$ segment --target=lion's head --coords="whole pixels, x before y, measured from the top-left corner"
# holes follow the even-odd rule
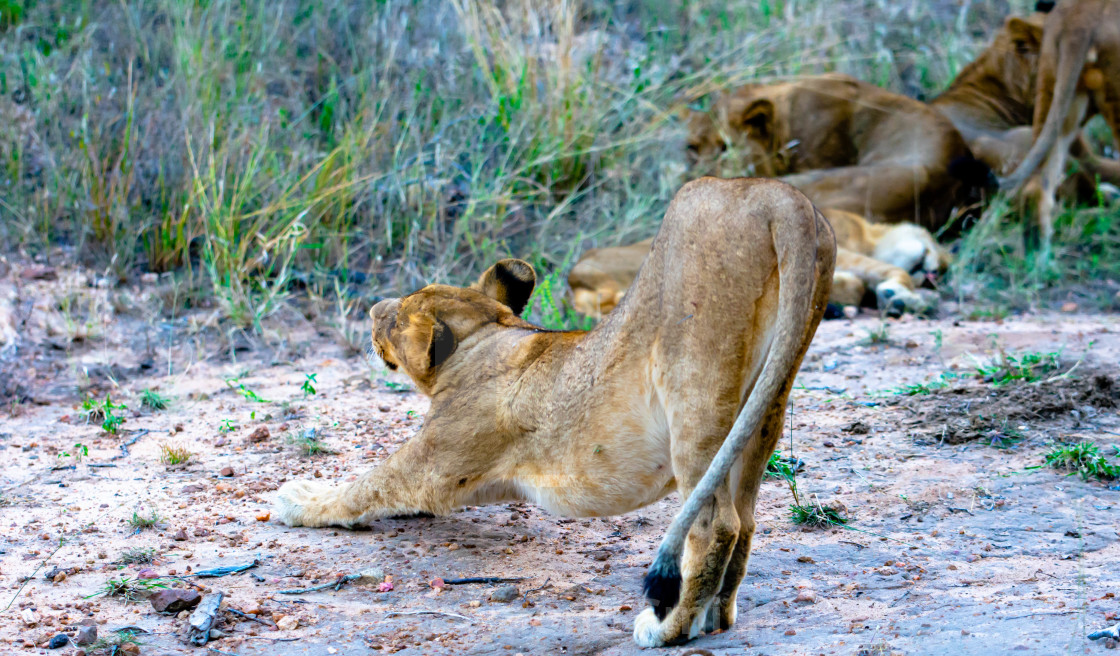
[[[519,318],[535,287],[536,277],[533,266],[521,260],[505,258],[491,267],[469,288],[432,284],[402,298],[384,299],[370,310],[372,320],[371,341],[372,349],[392,371],[401,367],[427,394],[436,372],[452,358],[461,343],[490,328],[503,327],[533,327]]]
[[[688,154],[691,165],[711,166],[726,152],[730,151],[738,170],[759,177],[775,177],[788,173],[780,151],[781,145],[775,125],[775,105],[768,96],[769,90],[766,85],[754,84],[739,88],[733,94],[719,98],[709,112],[692,111],[689,117]]]

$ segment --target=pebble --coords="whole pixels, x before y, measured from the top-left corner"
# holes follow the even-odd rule
[[[795,603],[816,603],[817,599],[817,594],[811,590],[802,590],[795,598]]]
[[[221,469],[220,474],[223,477],[233,477],[235,472],[233,468],[228,466]]]
[[[519,596],[519,592],[516,586],[512,585],[507,585],[499,588],[490,595],[490,602],[508,603],[513,601]]]
[[[20,613],[21,619],[26,626],[33,627],[38,624],[38,618],[34,611],[30,609],[23,609]]]
[[[69,638],[66,634],[60,633],[53,636],[48,643],[48,649],[57,649],[65,646],[69,642]]]
[[[84,646],[93,644],[97,639],[97,629],[96,625],[85,625],[83,626],[79,626],[74,642],[75,644]]]
[[[262,522],[267,522],[270,518],[270,511],[263,511],[256,514],[255,517],[256,520]]]
[[[211,640],[215,640],[223,638],[226,636],[226,633],[218,629],[211,629],[209,633],[209,637]]]
[[[270,432],[267,426],[261,425],[248,436],[248,441],[255,443],[262,442],[270,437]]]
[[[129,656],[136,656],[140,654],[140,648],[138,644],[132,643],[126,643],[121,645],[118,652]]]
[[[153,594],[149,599],[153,609],[157,612],[177,613],[194,607],[200,602],[201,596],[197,591],[189,589],[177,589],[173,588],[161,590]]]
[[[287,631],[295,630],[299,625],[298,619],[291,616],[284,616],[276,622],[277,625],[280,630]]]

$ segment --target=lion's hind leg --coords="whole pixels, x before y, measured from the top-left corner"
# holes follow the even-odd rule
[[[635,620],[634,639],[640,646],[653,647],[680,643],[698,635],[704,628],[713,605],[718,605],[717,596],[740,529],[739,517],[729,483],[723,484],[692,526],[688,534],[679,572],[650,572],[646,579],[646,592],[653,607],[645,610]],[[688,426],[679,428],[673,436],[672,457],[674,474],[682,498],[686,498],[703,476],[731,426],[721,424],[705,427]],[[693,415],[686,421],[700,423]],[[731,413],[712,413],[725,416]]]

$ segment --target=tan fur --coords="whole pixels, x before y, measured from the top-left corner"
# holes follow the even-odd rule
[[[879,308],[894,316],[906,311],[919,312],[925,310],[925,304],[915,290],[928,275],[943,272],[949,265],[949,255],[924,228],[907,223],[892,225],[870,223],[857,214],[832,208],[821,209],[835,231],[838,250],[830,302],[839,305],[861,306],[872,291]],[[645,240],[631,245],[587,250],[568,275],[574,308],[580,313],[597,318],[609,313],[621,300],[649,252],[651,240]]]
[[[959,133],[944,116],[922,103],[838,73],[767,85],[747,85],[717,100],[711,113],[692,113],[689,128],[689,148],[695,159],[705,162],[723,151],[729,143],[741,151],[744,160],[758,176],[781,177],[807,194],[818,206],[848,210],[881,222],[911,221],[936,232],[949,221],[952,208],[965,200],[971,188],[950,174],[950,164],[971,159],[971,153]]]
[[[1000,184],[1005,190],[1014,191],[1026,184],[1023,195],[1030,210],[1036,214],[1042,240],[1043,254],[1047,256],[1052,235],[1055,193],[1064,175],[1070,150],[1077,140],[1081,125],[1098,112],[1103,115],[1112,130],[1115,142],[1120,147],[1120,0],[1062,0],[1047,16],[1044,27],[1033,119],[1034,143],[1017,168]]]
[[[373,307],[372,345],[390,368],[402,368],[432,401],[421,431],[382,464],[348,485],[293,480],[278,491],[277,516],[289,525],[348,526],[381,517],[418,512],[445,514],[465,505],[527,499],[563,516],[597,516],[623,513],[656,501],[676,488],[685,498],[703,477],[745,403],[766,409],[752,419],[762,422],[732,471],[690,530],[682,559],[683,585],[679,601],[662,621],[644,614],[636,638],[644,647],[681,642],[703,629],[728,628],[734,620],[736,592],[745,570],[754,528],[754,504],[767,462],[781,433],[784,406],[800,362],[825,309],[836,244],[829,224],[796,189],[778,181],[705,178],[686,184],[671,203],[644,268],[619,308],[590,332],[552,332],[531,325],[516,316],[532,292],[533,268],[516,259],[494,265],[471,289],[432,284],[401,299],[384,300]],[[760,397],[756,389],[773,389],[773,396]]]

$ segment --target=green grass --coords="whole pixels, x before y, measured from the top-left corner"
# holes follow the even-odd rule
[[[121,565],[138,564],[146,564],[152,562],[156,556],[156,550],[153,548],[131,548],[124,551],[116,562]]]
[[[862,342],[867,345],[889,345],[891,342],[889,324],[883,320],[877,328],[867,330],[867,335]]]
[[[839,511],[831,507],[817,503],[805,504],[807,505],[794,504],[790,506],[791,520],[796,524],[812,528],[823,528],[833,526],[845,526],[850,520]]]
[[[165,464],[171,466],[179,465],[188,463],[195,454],[182,445],[159,444],[160,454],[160,461]]]
[[[1045,462],[1048,467],[1061,470],[1068,471],[1071,475],[1076,474],[1087,481],[1093,478],[1101,480],[1112,480],[1120,477],[1120,464],[1114,464],[1101,454],[1098,446],[1090,442],[1085,441],[1080,443],[1055,445],[1045,456]]]
[[[143,579],[128,577],[122,577],[108,579],[95,593],[86,597],[90,598],[100,596],[119,598],[128,603],[132,603],[140,601],[149,594],[157,590],[167,588],[168,584],[160,579]]]
[[[161,411],[167,409],[170,403],[169,399],[161,395],[157,392],[149,388],[145,388],[141,394],[141,406],[154,411]]]
[[[287,442],[296,446],[298,451],[305,456],[314,456],[324,454],[333,454],[338,452],[329,448],[310,431],[304,431],[300,434],[289,434],[286,439]]]
[[[129,526],[136,530],[145,530],[154,527],[161,519],[157,512],[153,511],[148,515],[144,516],[134,511],[128,522]]]
[[[1026,352],[1016,355],[1000,349],[998,353],[990,362],[978,363],[975,368],[975,375],[985,381],[997,386],[1019,381],[1028,383],[1037,381],[1058,371],[1061,367],[1061,352]]]

